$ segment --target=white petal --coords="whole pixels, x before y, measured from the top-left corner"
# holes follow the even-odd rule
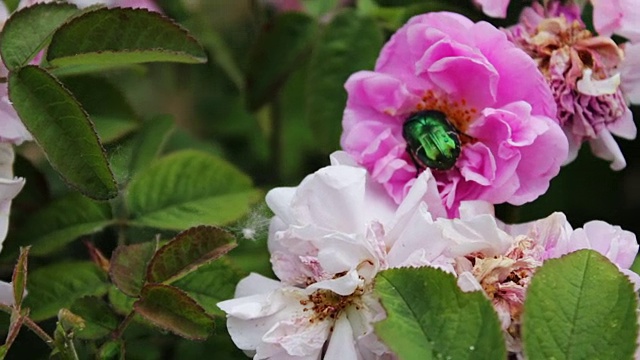
[[[634,122],[633,118],[633,114],[629,108],[625,108],[625,114],[621,118],[616,121],[612,123],[607,124],[607,128],[612,134],[625,139],[629,140],[633,140],[637,135],[637,128]]]
[[[337,321],[335,323],[333,333],[331,336],[324,359],[327,360],[336,360],[340,359],[347,360],[358,360],[358,354],[356,350],[354,338],[351,326],[346,316],[344,315],[338,317]]]
[[[443,206],[441,197],[440,197],[435,179],[429,169],[427,169],[421,173],[412,186],[407,195],[398,208],[396,212],[396,217],[395,224],[401,223],[403,218],[407,218],[407,214],[413,213],[418,206],[422,203],[426,204],[430,213],[432,214],[433,218],[446,217],[446,211]]]
[[[589,141],[592,151],[596,156],[606,160],[611,161],[610,168],[616,171],[624,169],[626,166],[626,162],[622,153],[617,143],[609,131],[604,129],[599,132],[597,138]]]
[[[621,75],[618,73],[604,80],[596,80],[592,78],[592,70],[587,68],[583,70],[583,77],[576,83],[578,91],[583,94],[593,96],[608,95],[616,93],[621,82]]]
[[[458,275],[457,283],[460,289],[465,292],[481,291],[482,287],[474,276],[469,272],[466,271]]]
[[[279,187],[271,190],[266,194],[265,200],[270,209],[274,212],[275,216],[280,218],[284,223],[291,224],[297,224],[297,220],[291,210],[291,205],[296,189],[292,187]]]
[[[435,221],[443,227],[443,236],[453,244],[450,248],[449,255],[453,257],[463,256],[470,253],[483,251],[487,256],[492,256],[503,253],[508,249],[511,243],[511,237],[503,231],[499,229],[495,218],[490,215],[481,215],[464,221],[457,219],[450,220],[446,219],[438,219]]]
[[[343,234],[337,233],[332,235],[314,243],[319,250],[317,255],[323,269],[328,273],[334,274],[352,270],[360,267],[364,263],[368,263],[377,271],[379,260],[371,247],[371,243],[366,241],[363,236],[350,236]]]
[[[622,83],[621,85],[625,96],[632,104],[640,104],[640,43],[626,43],[624,46],[625,57],[621,65]]]
[[[329,166],[319,170],[315,173],[306,177],[297,188],[294,198],[291,204],[292,211],[300,224],[314,224],[321,227],[347,233],[356,233],[362,230],[364,223],[362,216],[364,207],[365,188],[367,173],[365,169],[346,166]]]
[[[243,278],[237,285],[234,297],[238,298],[253,295],[267,293],[271,292],[278,289],[282,287],[282,284],[278,281],[271,279],[259,274],[255,273],[251,273],[247,277]]]
[[[390,234],[397,238],[389,251],[387,260],[390,267],[411,266],[425,266],[438,257],[452,244],[449,240],[444,238],[441,227],[432,221],[431,216],[424,205],[423,205],[413,214],[404,226],[394,228],[394,233]]]
[[[0,143],[0,251],[2,248],[2,243],[6,236],[8,230],[11,202],[22,189],[25,183],[25,178],[13,178],[13,166],[14,154],[12,146],[10,144]]]
[[[336,151],[331,154],[330,155],[330,161],[331,165],[343,165],[355,167],[360,167],[360,166],[347,152],[343,151]]]
[[[256,357],[258,359],[279,359],[283,356],[274,356],[280,352],[279,348],[282,348],[288,355],[310,359],[316,357],[321,353],[322,349],[328,338],[333,321],[329,320],[311,322],[309,317],[299,317],[294,319],[281,321],[265,334],[262,340],[265,342],[258,347]]]
[[[487,214],[495,216],[495,212],[493,204],[485,201],[479,200],[470,200],[466,201],[462,201],[459,208],[460,219],[469,219],[480,215]]]
[[[11,283],[3,282],[5,281],[0,281],[0,303],[5,305],[10,306],[15,304],[14,298],[13,287]]]
[[[363,285],[363,280],[359,278],[357,270],[352,270],[345,275],[335,279],[331,279],[317,282],[311,285],[307,288],[308,290],[317,289],[323,289],[330,290],[335,293],[340,295],[345,296],[353,294],[356,289],[359,286]]]
[[[256,350],[262,342],[264,336],[281,322],[302,317],[304,313],[300,300],[307,300],[307,296],[301,289],[291,288],[282,288],[268,293],[255,295],[224,301],[217,304],[218,307],[227,313],[227,327],[232,339],[239,349],[251,351]]]

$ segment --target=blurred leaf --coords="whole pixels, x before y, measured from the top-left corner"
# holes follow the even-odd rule
[[[77,299],[87,295],[100,296],[106,293],[108,286],[105,275],[93,262],[60,262],[39,268],[29,273],[28,294],[25,298],[23,306],[31,308],[30,316],[35,322],[55,316],[60,308],[67,308]]]
[[[474,21],[489,20],[471,1],[464,1],[418,0],[358,0],[358,10],[361,14],[365,14],[372,17],[381,22],[384,27],[389,30],[394,31],[405,24],[410,18],[414,16],[431,12],[446,11],[457,13],[465,16]],[[491,19],[492,23],[499,23],[502,21],[495,19]],[[519,2],[511,2],[513,4]]]
[[[136,143],[133,156],[130,165],[131,173],[134,174],[146,168],[159,156],[175,127],[173,119],[169,116],[158,116],[144,123],[144,126],[136,136]]]
[[[134,305],[136,312],[157,326],[161,328],[172,332],[187,339],[198,340],[206,339],[213,328],[213,319],[192,299],[185,293],[177,288],[166,285],[158,284],[149,284],[144,287],[141,294],[141,299],[137,301]]]
[[[31,244],[31,255],[42,256],[58,250],[81,236],[98,232],[113,222],[111,215],[111,209],[108,203],[97,202],[74,193],[56,200],[32,215],[18,231],[16,235],[21,245]]]
[[[151,12],[143,9],[115,8],[109,9],[101,8],[78,16],[65,24],[54,34],[47,52],[47,59],[52,65],[61,66],[88,64],[122,64],[163,61],[194,63],[206,62],[206,55],[198,42],[184,29],[169,19],[155,12]]]
[[[48,184],[43,173],[39,170],[17,150],[13,166],[14,176],[20,177],[28,179],[23,188],[18,195],[12,202],[11,207],[10,225],[12,229],[17,229],[35,212],[50,202]],[[5,248],[12,240],[14,232],[9,232],[7,239],[4,244]],[[25,146],[37,147],[37,145],[28,143]],[[18,246],[13,248],[18,251]],[[1,255],[6,255],[3,251]]]
[[[154,254],[158,246],[156,241],[150,241],[148,242],[130,245],[124,245],[118,246],[112,255],[111,259],[110,276],[113,283],[116,286],[125,294],[131,296],[138,296],[144,284],[148,265]]]
[[[102,360],[125,360],[125,343],[121,340],[113,340],[106,342],[102,345],[98,351],[96,358]]]
[[[94,340],[103,338],[113,332],[118,326],[120,322],[118,316],[112,311],[111,307],[102,300],[96,297],[83,297],[76,300],[70,307],[70,311],[84,320],[84,327],[75,331],[77,338],[85,340]]]
[[[220,228],[209,226],[199,226],[183,231],[157,251],[149,264],[147,271],[147,281],[155,283],[170,283],[195,270],[201,266],[218,258],[225,254],[236,246],[235,238],[232,234]]]
[[[340,4],[340,0],[326,0],[322,1],[310,0],[302,0],[305,10],[312,15],[317,18],[321,17],[326,15],[337,8]]]
[[[125,197],[133,219],[132,224],[167,229],[179,230],[203,224],[212,225],[224,225],[238,219],[248,212],[250,205],[261,197],[261,193],[252,187],[250,178],[226,162],[214,156],[198,151],[180,151],[160,159],[143,171],[135,175],[131,181]]]
[[[375,324],[375,333],[403,360],[422,359],[506,359],[505,343],[497,315],[490,302],[482,292],[463,292],[458,286],[454,276],[439,269],[427,267],[391,269],[381,272],[376,276],[375,293],[380,297],[388,318]]]
[[[101,76],[81,76],[65,77],[62,81],[65,87],[71,91],[89,115],[94,124],[102,143],[108,143],[122,137],[138,128],[141,123],[132,107],[129,104],[123,93],[109,81]]]
[[[255,272],[268,277],[274,277],[270,256],[267,245],[267,237],[265,233],[263,236],[255,240],[247,241],[240,241],[237,248],[230,252],[227,256],[234,264],[245,272]]]
[[[128,315],[132,311],[134,302],[138,299],[130,297],[122,292],[115,286],[110,286],[108,292],[108,299],[114,310],[118,313],[122,315]]]
[[[323,151],[329,153],[339,148],[339,141],[342,130],[342,118],[347,98],[344,85],[348,77],[356,71],[372,69],[383,43],[383,35],[372,18],[359,16],[355,11],[349,10],[336,15],[323,32],[313,51],[310,63],[306,95],[307,115],[315,136]]]
[[[0,39],[0,53],[1,57],[8,69],[13,70],[29,63],[46,44],[56,29],[74,14],[78,12],[78,8],[74,5],[62,3],[51,3],[47,4],[38,4],[22,9],[11,16],[4,25]]]
[[[281,105],[281,128],[272,135],[278,137],[279,148],[277,153],[282,158],[278,161],[280,173],[280,181],[289,184],[296,184],[307,174],[316,170],[320,166],[324,166],[324,163],[318,164],[309,160],[310,156],[318,151],[317,146],[317,135],[310,127],[305,108],[308,66],[303,66],[291,74],[289,79],[283,87],[279,101]],[[322,155],[322,160],[326,161],[327,157]]]
[[[18,310],[20,310],[24,295],[24,291],[26,287],[27,280],[28,274],[28,258],[30,247],[28,246],[20,249],[20,254],[14,269],[12,277],[12,283],[15,308]]]
[[[173,285],[185,291],[203,307],[207,313],[224,317],[225,313],[220,310],[216,305],[218,302],[229,299],[234,297],[235,288],[237,283],[247,274],[239,271],[231,266],[230,262],[223,258],[202,266],[172,284]]]
[[[528,288],[522,318],[522,336],[525,356],[529,359],[632,359],[635,351],[638,334],[637,296],[629,279],[619,271],[617,267],[601,254],[592,250],[581,250],[557,259],[546,260],[542,267],[537,270]]]
[[[210,337],[205,341],[197,342],[185,340],[180,340],[176,345],[174,355],[171,359],[176,360],[205,358],[215,353],[216,358],[227,360],[247,360],[247,355],[234,344],[227,331],[216,331],[215,335]],[[226,320],[225,318],[216,318],[216,329],[224,329]]]
[[[276,17],[273,24],[268,24],[256,41],[250,55],[249,69],[247,75],[247,104],[252,111],[258,109],[276,95],[290,73],[300,64],[310,48],[317,27],[313,19],[301,13],[289,12]]]
[[[215,62],[220,67],[239,90],[244,90],[244,75],[233,57],[229,47],[218,33],[214,31],[205,31],[199,38],[205,47],[211,51],[212,63]]]
[[[43,69],[33,66],[27,66],[9,74],[9,96],[22,121],[46,154],[52,166],[72,185],[82,193],[92,198],[105,200],[117,196],[118,190],[101,145],[97,137],[92,124],[81,106],[59,82]]]

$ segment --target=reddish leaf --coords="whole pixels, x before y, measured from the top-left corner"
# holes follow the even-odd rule
[[[170,283],[193,271],[199,267],[222,256],[236,246],[234,235],[220,228],[211,226],[198,226],[184,231],[179,234],[164,246],[158,250],[151,261],[147,270],[147,281],[154,283]]]
[[[205,312],[203,308],[199,305],[183,291],[169,285],[157,284],[149,284],[142,289],[141,298],[133,305],[136,312],[160,328],[170,331],[185,338],[195,340],[203,340],[207,338],[214,325],[214,321],[212,317]]]

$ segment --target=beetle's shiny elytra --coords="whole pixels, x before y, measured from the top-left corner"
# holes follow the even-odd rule
[[[405,122],[403,126],[403,136],[407,143],[407,150],[415,163],[417,167],[437,169],[438,170],[449,170],[454,166],[460,154],[461,148],[460,138],[457,131],[446,118],[445,114],[439,111],[431,110],[417,112],[411,115]]]

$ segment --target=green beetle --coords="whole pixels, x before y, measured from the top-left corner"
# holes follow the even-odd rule
[[[461,148],[460,138],[458,132],[446,118],[445,114],[439,111],[431,110],[427,110],[414,113],[406,120],[403,126],[403,136],[407,143],[407,150],[414,162],[417,168],[432,168],[438,170],[449,170],[454,166],[460,154]]]

